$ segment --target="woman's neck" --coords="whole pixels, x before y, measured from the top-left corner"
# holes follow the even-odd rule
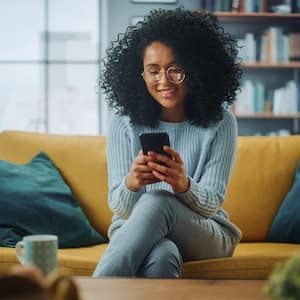
[[[163,121],[168,122],[172,122],[177,123],[182,122],[187,120],[187,117],[185,112],[181,111],[180,112],[176,111],[172,111],[168,110],[169,111],[162,111],[160,119]]]

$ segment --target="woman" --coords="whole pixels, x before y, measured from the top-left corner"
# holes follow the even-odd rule
[[[180,278],[183,261],[187,261],[231,256],[241,237],[241,231],[229,220],[225,211],[221,208],[226,192],[226,188],[234,161],[236,149],[237,126],[234,117],[226,108],[234,100],[241,73],[240,67],[236,60],[235,41],[218,26],[214,17],[206,12],[195,13],[179,8],[173,11],[155,10],[135,26],[130,26],[124,34],[108,49],[102,86],[107,94],[109,105],[118,111],[112,118],[108,138],[109,205],[114,214],[113,221],[108,232],[110,243],[95,271],[94,276],[115,276],[161,278]],[[170,138],[171,147],[164,146],[165,155],[152,152],[143,155],[139,138],[140,133],[167,132]]]

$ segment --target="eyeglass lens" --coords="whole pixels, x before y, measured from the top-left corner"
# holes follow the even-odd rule
[[[183,81],[185,75],[184,71],[180,68],[170,68],[167,70],[167,74],[168,78],[171,82],[178,83]]]

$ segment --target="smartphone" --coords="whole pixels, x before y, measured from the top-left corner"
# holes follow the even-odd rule
[[[170,156],[170,155],[166,153],[163,149],[163,146],[168,145],[166,146],[170,146],[169,135],[165,132],[157,132],[155,133],[144,133],[140,134],[140,140],[142,147],[144,156],[145,155],[147,155],[148,151],[152,151],[158,153]]]

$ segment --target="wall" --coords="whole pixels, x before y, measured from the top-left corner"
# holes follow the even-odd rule
[[[107,18],[108,26],[108,42],[112,41],[117,39],[117,34],[125,31],[126,27],[131,24],[131,17],[138,17],[146,15],[151,10],[155,8],[173,9],[177,7],[182,6],[187,9],[196,10],[200,8],[201,0],[178,0],[175,4],[149,3],[135,3],[130,0],[107,0],[107,8],[108,20]]]

